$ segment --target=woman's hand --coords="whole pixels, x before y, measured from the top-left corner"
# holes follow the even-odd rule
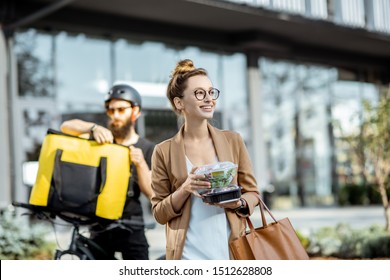
[[[238,200],[225,203],[215,203],[211,205],[213,205],[221,208],[232,209],[238,209],[242,204],[242,203],[238,198]]]
[[[211,188],[211,184],[210,182],[206,180],[206,178],[204,174],[194,174],[198,167],[193,167],[186,180],[182,185],[181,189],[184,191],[191,193],[198,197],[202,197],[201,196],[198,192],[198,190]]]
[[[205,175],[197,175],[193,173],[199,168],[194,166],[191,171],[184,183],[172,194],[172,206],[175,212],[179,212],[183,206],[188,197],[192,194],[198,197],[201,197],[197,190],[211,188],[211,183],[205,180]]]

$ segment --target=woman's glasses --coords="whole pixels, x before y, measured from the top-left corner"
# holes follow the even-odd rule
[[[118,114],[123,115],[127,109],[133,108],[130,106],[128,107],[123,107],[113,108],[107,107],[106,110],[107,115],[111,116],[115,114],[115,111],[119,112],[118,113]]]
[[[213,100],[214,100],[218,99],[220,91],[221,90],[219,90],[215,88],[212,88],[208,91],[207,91],[203,89],[198,89],[194,91],[194,92],[196,99],[200,101],[205,99],[207,92],[210,95]]]

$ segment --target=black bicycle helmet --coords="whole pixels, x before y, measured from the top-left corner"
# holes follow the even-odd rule
[[[138,91],[134,88],[126,84],[120,84],[113,86],[109,91],[105,99],[105,103],[106,103],[113,99],[118,99],[128,101],[134,106],[139,106],[141,109],[141,97]]]

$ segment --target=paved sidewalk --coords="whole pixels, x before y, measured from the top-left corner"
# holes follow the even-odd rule
[[[374,224],[385,225],[384,209],[380,206],[368,206],[364,207],[358,206],[360,207],[334,207],[312,208],[307,208],[284,210],[276,210],[270,209],[276,219],[280,219],[285,217],[289,218],[294,228],[303,232],[308,232],[315,229],[326,226],[334,226],[341,223],[346,223],[350,225],[354,228],[363,228]],[[258,212],[251,216],[258,221],[257,225],[260,225],[260,217],[259,210],[255,210]]]

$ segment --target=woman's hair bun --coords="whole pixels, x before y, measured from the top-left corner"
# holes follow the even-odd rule
[[[184,74],[191,71],[196,69],[194,65],[192,60],[188,59],[184,59],[184,60],[179,61],[176,66],[171,75],[173,77],[176,75]]]

